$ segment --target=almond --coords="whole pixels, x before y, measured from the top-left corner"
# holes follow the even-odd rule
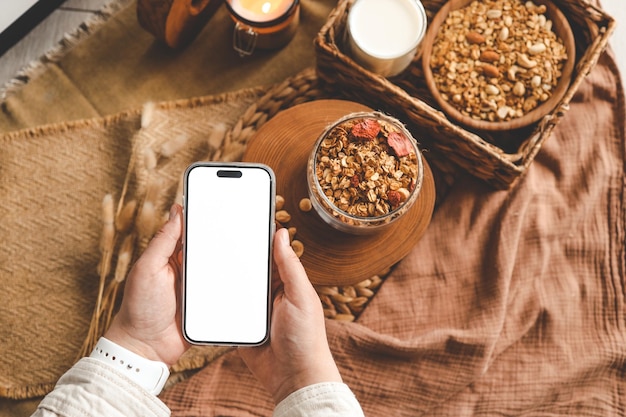
[[[485,37],[482,35],[476,32],[469,32],[466,36],[466,40],[471,44],[480,44],[485,42]]]
[[[488,77],[494,78],[499,77],[500,73],[497,67],[494,66],[489,64],[486,64],[482,66],[482,68],[483,74]]]
[[[291,215],[285,210],[280,210],[275,213],[275,217],[276,221],[277,221],[284,224],[284,223],[288,223],[291,219]]]
[[[292,248],[296,255],[300,258],[304,252],[304,245],[301,241],[297,240],[293,240],[291,243]]]
[[[312,204],[309,198],[302,198],[299,203],[299,207],[301,211],[308,212],[312,209]]]
[[[483,51],[480,55],[479,60],[485,62],[495,62],[499,61],[500,56],[497,52],[490,50],[486,50],[488,51]]]

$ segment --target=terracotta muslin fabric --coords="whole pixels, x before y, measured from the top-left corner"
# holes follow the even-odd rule
[[[625,251],[625,116],[623,88],[612,56],[605,53],[571,102],[571,108],[523,178],[509,191],[496,191],[469,177],[459,178],[437,209],[427,232],[408,257],[400,262],[356,323],[327,322],[330,344],[344,379],[354,391],[368,416],[479,416],[508,415],[595,416],[620,415],[626,407],[626,393]],[[270,416],[273,406],[271,399],[246,368],[235,350],[217,359],[198,374],[161,394],[175,416]]]

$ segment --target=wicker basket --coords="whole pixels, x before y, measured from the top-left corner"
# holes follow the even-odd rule
[[[616,24],[613,18],[600,9],[584,0],[553,0],[568,18],[576,37],[576,64],[568,90],[552,112],[531,126],[513,131],[495,133],[480,131],[471,131],[450,121],[437,106],[424,81],[419,52],[409,68],[396,77],[387,79],[361,67],[343,52],[345,28],[349,9],[355,0],[340,0],[315,39],[317,61],[316,68],[319,78],[341,90],[349,97],[361,101],[370,106],[395,115],[420,132],[415,133],[425,149],[430,150],[432,163],[445,171],[454,171],[458,167],[500,189],[507,189],[523,174],[535,157],[542,144],[567,111],[571,100],[583,80],[595,65],[608,44],[609,38]],[[422,0],[430,21],[446,0]]]

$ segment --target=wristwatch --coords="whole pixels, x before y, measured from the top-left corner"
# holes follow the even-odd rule
[[[157,395],[161,392],[170,374],[168,367],[164,362],[150,360],[139,355],[103,337],[101,337],[89,357],[96,359],[109,365],[121,372],[133,381],[148,391],[152,394]]]

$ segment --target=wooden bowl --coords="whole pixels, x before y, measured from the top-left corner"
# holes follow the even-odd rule
[[[524,127],[536,122],[551,112],[561,100],[569,87],[575,63],[576,56],[574,35],[567,19],[557,6],[547,0],[534,0],[535,5],[546,5],[545,17],[552,21],[552,30],[564,44],[567,52],[567,58],[563,65],[561,75],[555,88],[553,87],[551,96],[545,101],[522,116],[502,121],[492,121],[474,118],[461,112],[453,105],[444,99],[435,83],[431,66],[431,61],[433,46],[439,32],[449,13],[469,5],[474,0],[449,0],[439,11],[432,20],[423,42],[422,63],[425,81],[433,97],[447,116],[466,127],[488,131],[512,130]],[[504,64],[493,63],[501,70],[497,78],[504,81],[507,76]],[[491,48],[484,44],[480,46],[481,51]],[[499,34],[495,33],[485,38],[493,37],[497,38]],[[480,62],[481,68],[486,63]],[[501,94],[512,94],[512,92],[506,93],[501,92]],[[467,39],[464,44],[469,45]],[[479,73],[478,77],[485,77]],[[525,1],[519,0],[523,5]]]

